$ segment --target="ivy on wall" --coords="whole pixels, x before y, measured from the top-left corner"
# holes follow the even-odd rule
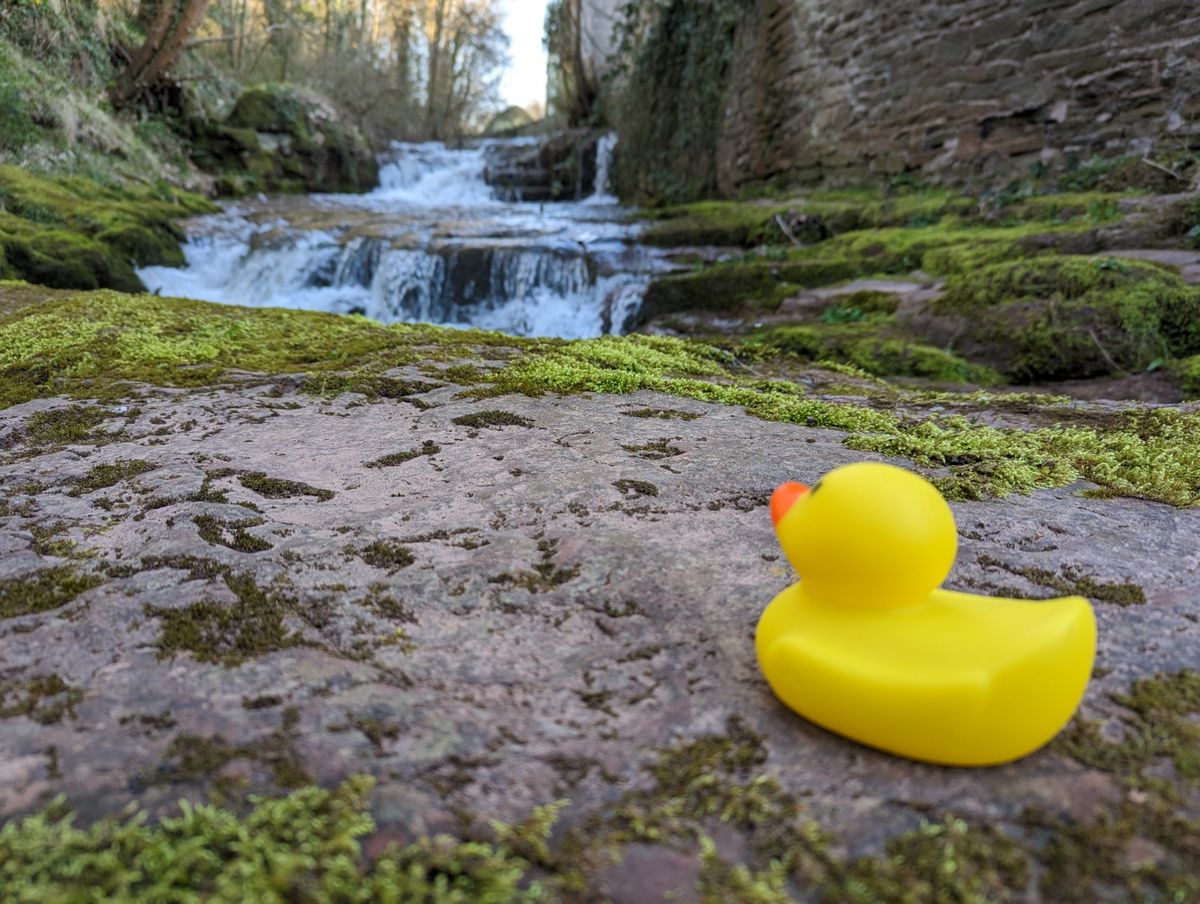
[[[721,130],[729,69],[733,59],[738,25],[747,15],[745,0],[632,0],[622,8],[616,63],[607,92],[609,117],[621,136],[616,175],[620,196],[646,203],[679,203],[713,195],[717,187],[716,151]]]

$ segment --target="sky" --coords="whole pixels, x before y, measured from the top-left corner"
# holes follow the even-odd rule
[[[524,106],[535,100],[544,102],[546,90],[546,74],[547,58],[542,43],[547,0],[499,0],[506,19],[505,28],[511,39],[510,53],[511,65],[502,82],[501,91],[506,103]]]

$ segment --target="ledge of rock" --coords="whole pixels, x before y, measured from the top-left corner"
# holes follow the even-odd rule
[[[869,456],[846,447],[840,432],[758,420],[736,408],[645,392],[621,396],[455,398],[461,387],[414,370],[396,372],[413,394],[371,401],[348,393],[329,400],[299,393],[288,378],[199,390],[148,390],[126,405],[36,399],[0,412],[0,818],[31,812],[62,793],[84,821],[138,808],[160,815],[178,801],[375,776],[373,811],[383,839],[486,830],[487,820],[521,821],[537,806],[566,799],[554,838],[571,837],[586,887],[609,901],[689,900],[706,866],[695,838],[706,837],[720,863],[760,865],[822,837],[821,856],[851,871],[932,823],[1000,835],[1021,846],[1042,882],[1066,882],[1071,838],[1095,832],[1112,864],[1134,849],[1167,881],[1182,882],[1198,836],[1160,831],[1169,819],[1197,818],[1195,707],[1185,701],[1163,739],[1128,695],[1137,682],[1169,682],[1197,666],[1200,512],[1134,499],[1087,498],[1078,485],[990,502],[955,503],[961,549],[949,587],[1040,597],[1082,587],[1095,601],[1101,631],[1097,670],[1080,718],[1056,743],[1016,765],[955,771],[896,759],[829,734],[791,715],[771,696],[756,667],[751,636],[764,605],[794,578],[775,541],[766,507],[773,486]],[[100,428],[85,441],[46,444],[35,428],[83,412]],[[1113,753],[1140,739],[1160,745],[1123,761]],[[982,891],[1027,899],[992,876]]]

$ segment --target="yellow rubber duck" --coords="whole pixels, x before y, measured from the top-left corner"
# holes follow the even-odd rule
[[[792,710],[823,727],[857,741],[905,757],[947,765],[976,766],[1009,762],[1031,753],[1054,737],[1076,710],[1091,676],[1096,644],[1095,618],[1088,600],[1077,596],[1037,602],[983,597],[939,589],[956,557],[957,535],[953,514],[939,492],[928,481],[903,469],[879,463],[859,463],[835,469],[811,488],[791,482],[774,491],[770,510],[783,551],[802,579],[779,594],[769,605],[756,628],[756,650],[761,668],[775,694]]]

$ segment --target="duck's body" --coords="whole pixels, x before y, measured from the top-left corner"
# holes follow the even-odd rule
[[[941,590],[932,592],[927,601],[898,609],[848,611],[807,597],[800,582],[779,593],[761,618],[756,638],[758,657],[772,690],[791,709],[827,729],[875,747],[910,758],[952,765],[988,765],[1017,759],[1042,746],[1058,732],[1074,712],[1090,677],[1095,641],[1095,625],[1090,605],[1080,596],[1040,602],[981,597]]]
[[[835,470],[810,492],[801,487],[772,502],[782,547],[804,579],[780,593],[765,610],[756,633],[757,658],[772,690],[791,709],[823,727],[868,745],[915,759],[954,765],[989,765],[1014,760],[1042,746],[1058,732],[1076,709],[1090,677],[1096,642],[1095,620],[1089,603],[1080,596],[1037,602],[977,596],[936,589],[953,562],[957,543],[951,512],[934,488],[917,476],[886,465],[862,464]]]

